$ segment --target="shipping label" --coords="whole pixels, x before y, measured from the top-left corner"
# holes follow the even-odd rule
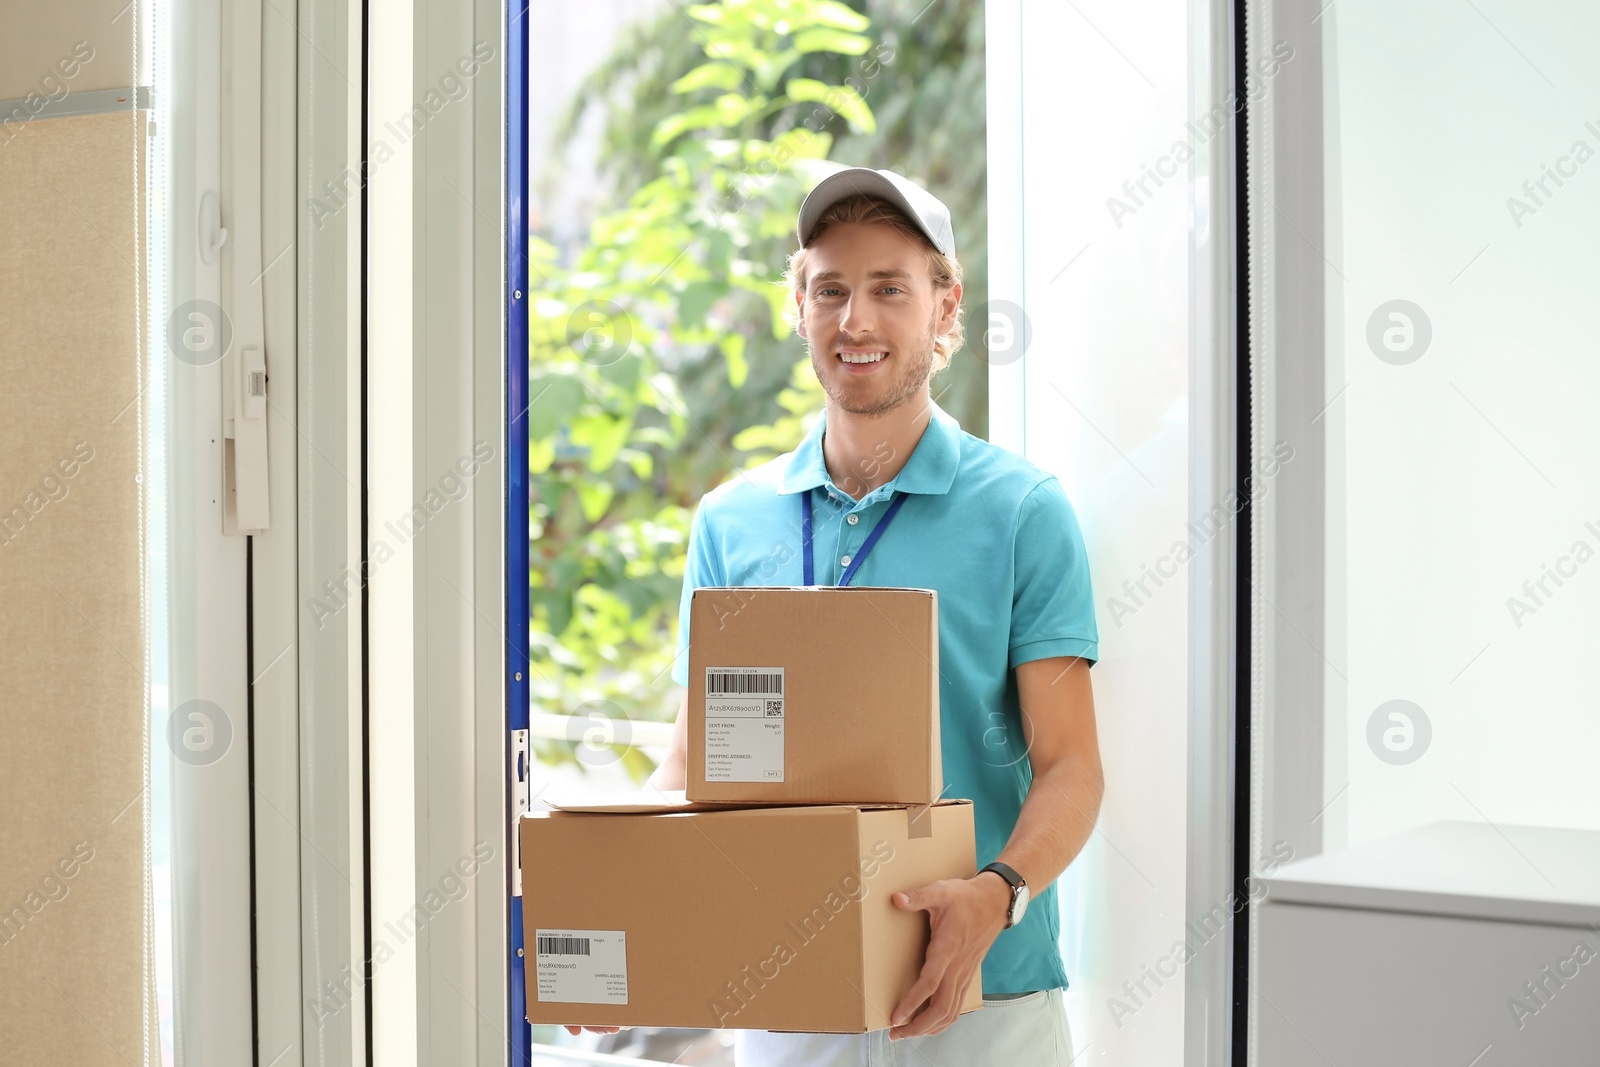
[[[705,704],[705,780],[710,781],[748,782],[784,782],[784,667],[707,667],[706,671]]]
[[[552,929],[536,929],[534,942],[538,1001],[548,1002],[627,1005],[628,999],[625,941],[625,931]]]

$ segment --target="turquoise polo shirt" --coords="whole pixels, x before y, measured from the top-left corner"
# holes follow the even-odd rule
[[[1031,780],[1013,668],[1028,661],[1063,655],[1097,659],[1097,633],[1087,560],[1076,516],[1058,480],[1025,459],[966,432],[935,403],[925,431],[895,478],[856,501],[833,484],[823,460],[824,412],[796,450],[736,475],[704,496],[692,520],[673,679],[687,686],[691,591],[702,586],[802,585],[800,493],[812,489],[815,583],[837,585],[848,558],[858,551],[898,489],[909,495],[853,579],[851,585],[930,588],[938,591],[941,723],[945,795],[973,800],[978,867],[995,860],[1014,829]],[[982,989],[986,995],[1065,987],[1068,983],[1058,949],[1059,916],[1054,885],[1035,896],[1021,924],[1001,932],[982,964]]]

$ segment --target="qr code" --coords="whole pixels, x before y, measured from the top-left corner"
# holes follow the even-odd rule
[[[767,700],[765,703],[765,713],[767,717],[782,717],[783,713],[783,700]]]

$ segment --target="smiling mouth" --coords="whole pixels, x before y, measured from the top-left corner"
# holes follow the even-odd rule
[[[870,364],[882,361],[888,356],[886,351],[856,353],[843,351],[836,353],[844,362],[852,364]]]

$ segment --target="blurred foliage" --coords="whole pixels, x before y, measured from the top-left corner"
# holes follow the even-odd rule
[[[600,167],[611,189],[583,244],[570,250],[530,238],[530,525],[531,693],[534,711],[671,721],[680,699],[670,676],[689,521],[700,496],[733,473],[794,448],[822,405],[822,391],[782,313],[789,298],[781,280],[800,201],[821,174],[818,161],[891,168],[925,181],[954,207],[969,316],[986,294],[985,135],[982,5],[945,0],[918,17],[914,6],[875,0],[726,0],[680,8],[622,30],[612,55],[586,79],[564,117],[549,157],[558,161],[589,107],[605,114]],[[987,368],[981,355],[964,350],[934,384],[935,396],[974,433],[986,432]],[[651,770],[643,755],[620,742],[616,749],[635,778]],[[546,761],[572,760],[573,744],[546,741],[535,748]],[[981,344],[981,329],[969,319],[969,349]]]

